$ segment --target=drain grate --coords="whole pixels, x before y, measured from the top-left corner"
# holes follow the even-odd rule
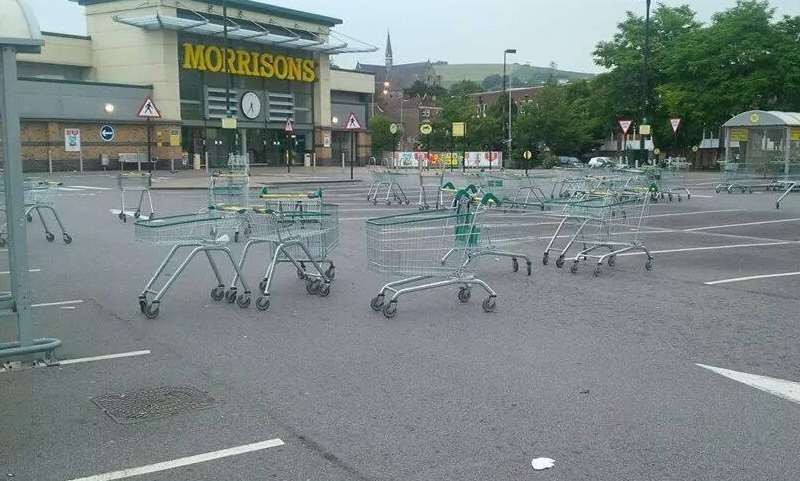
[[[106,394],[90,399],[115,421],[121,424],[131,424],[190,411],[210,408],[216,401],[206,393],[191,387],[169,386],[121,394]]]

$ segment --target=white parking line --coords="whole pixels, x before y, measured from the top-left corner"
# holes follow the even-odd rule
[[[682,212],[659,214],[652,214],[647,216],[647,218],[679,216],[697,215],[715,213],[724,213],[741,212],[745,209],[725,209],[723,210],[694,211],[692,212]]]
[[[136,351],[122,353],[89,357],[70,359],[58,361],[57,365],[67,365],[105,360],[133,357],[142,356],[151,354],[151,350],[142,350]]]
[[[688,248],[661,250],[655,250],[651,251],[651,254],[662,254],[699,251],[719,250],[739,248],[756,247],[791,245],[796,245],[800,244],[800,241],[784,241],[782,242],[758,243],[746,244],[728,245],[712,246]],[[626,256],[645,255],[644,252],[635,252],[631,253],[619,254],[622,256]]]
[[[35,268],[33,269],[29,269],[28,273],[36,273],[41,272],[41,269]],[[10,273],[10,271],[0,271],[0,275],[9,275]]]
[[[711,371],[715,373],[757,389],[782,398],[795,403],[800,403],[800,383],[764,376],[735,371],[701,364],[696,364],[697,366]]]
[[[148,474],[164,471],[191,465],[262,450],[286,445],[281,439],[278,438],[269,440],[222,450],[182,458],[171,461],[164,462],[102,474],[80,478],[76,478],[69,481],[110,481]]]
[[[706,282],[703,284],[708,285],[716,285],[756,280],[772,278],[787,277],[795,276],[800,275],[800,272],[789,272],[787,273],[778,273],[774,274],[758,275],[743,277],[726,279],[714,281]]]
[[[112,188],[102,187],[85,186],[79,185],[72,185],[71,187],[79,189],[92,190],[100,190],[102,191],[113,190]]]
[[[766,221],[761,221],[745,223],[723,225],[711,226],[699,227],[687,229],[684,229],[684,232],[689,232],[705,230],[722,229],[724,228],[741,227],[770,224],[779,223],[797,222],[800,221],[800,218],[793,218],[791,219],[782,219]]]
[[[69,305],[80,304],[84,302],[83,300],[70,300],[66,301],[62,301],[46,303],[32,304],[31,307],[34,308],[47,307],[60,306]]]

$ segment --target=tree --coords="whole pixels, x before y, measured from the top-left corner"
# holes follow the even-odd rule
[[[391,134],[390,129],[391,121],[384,116],[376,115],[370,121],[369,126],[372,142],[372,150],[376,157],[395,150],[400,140],[400,133],[395,134]]]
[[[459,97],[481,92],[483,88],[479,84],[473,81],[467,80],[463,80],[454,84],[450,87],[449,92],[450,96]]]
[[[481,85],[482,85],[484,91],[494,91],[502,89],[503,83],[503,79],[502,75],[498,74],[493,74],[484,78]]]
[[[421,97],[427,95],[430,97],[437,98],[447,95],[447,90],[439,85],[430,85],[417,79],[410,88],[404,89],[404,93],[405,97],[412,97],[419,96]]]

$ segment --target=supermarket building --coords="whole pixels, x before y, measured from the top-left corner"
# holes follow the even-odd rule
[[[331,67],[330,55],[376,50],[371,46],[345,36],[333,30],[342,20],[246,0],[73,0],[86,8],[87,37],[43,32],[44,44],[41,54],[19,54],[17,58],[21,88],[23,158],[26,171],[65,170],[119,168],[119,160],[146,160],[148,148],[161,167],[169,163],[192,166],[198,160],[213,167],[223,166],[231,154],[247,155],[252,164],[280,166],[311,161],[318,165],[336,165],[351,159],[363,163],[370,155],[370,138],[366,130],[373,108],[374,76]],[[160,116],[147,120],[139,116],[148,97]],[[362,129],[346,124],[353,113]]]

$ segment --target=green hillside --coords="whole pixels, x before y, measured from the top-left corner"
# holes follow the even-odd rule
[[[452,64],[434,63],[433,67],[441,78],[443,87],[448,87],[457,82],[464,80],[470,80],[481,84],[486,77],[493,75],[502,75],[503,64]],[[510,72],[514,86],[537,85],[547,81],[555,71],[555,79],[575,80],[592,78],[594,74],[558,70],[554,71],[550,68],[518,64],[510,64]]]

